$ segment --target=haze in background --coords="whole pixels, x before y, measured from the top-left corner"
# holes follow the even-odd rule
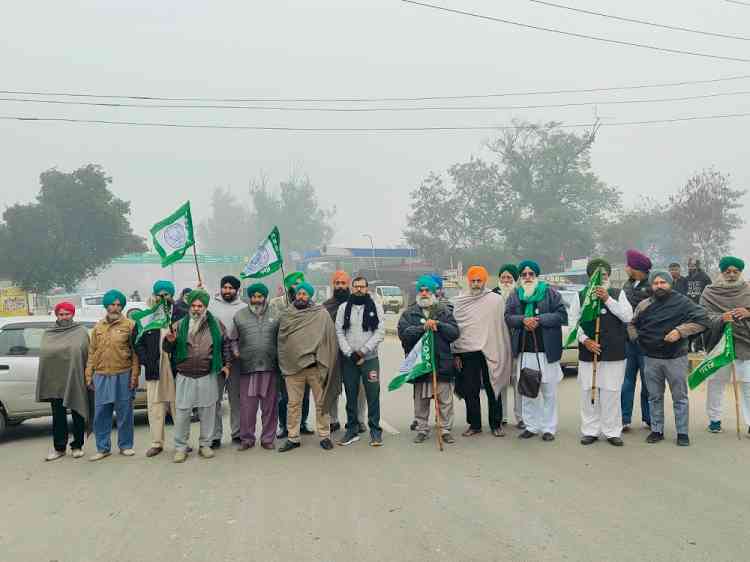
[[[750,63],[721,61],[614,46],[503,25],[408,5],[394,0],[278,1],[261,3],[147,2],[15,3],[0,16],[0,89],[183,97],[250,98],[430,96],[611,86],[750,75]],[[4,157],[1,205],[30,200],[38,190],[38,173],[53,166],[68,171],[90,162],[99,163],[114,177],[113,191],[133,204],[133,225],[140,235],[184,200],[191,199],[196,223],[207,216],[210,191],[222,185],[244,198],[249,180],[264,171],[275,185],[293,172],[309,174],[324,207],[337,206],[335,245],[367,246],[363,233],[371,233],[377,246],[399,244],[409,203],[408,194],[430,170],[440,171],[473,155],[490,156],[481,148],[489,132],[375,133],[289,133],[194,130],[0,121],[0,149]],[[236,110],[120,109],[0,102],[0,115],[45,116],[117,120],[314,127],[404,127],[508,124],[512,118],[579,123],[645,120],[687,116],[750,112],[750,95],[737,95],[697,101],[597,106],[602,100],[647,99],[750,90],[750,79],[708,85],[608,93],[508,97],[455,102],[462,106],[592,102],[580,108],[527,110],[403,112],[360,114]],[[694,171],[711,166],[732,175],[734,187],[750,187],[746,140],[750,117],[663,125],[603,127],[593,149],[594,168],[603,180],[622,189],[628,204],[647,194],[659,198],[680,188]],[[444,0],[442,5],[569,31],[750,59],[750,43],[661,30],[572,13],[519,0],[501,2]],[[559,0],[569,5],[712,31],[750,35],[750,7],[714,0],[636,0],[626,3]],[[746,226],[735,243],[737,254],[750,259],[750,229]]]

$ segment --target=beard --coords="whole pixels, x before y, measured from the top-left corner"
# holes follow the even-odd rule
[[[221,294],[222,298],[225,302],[230,303],[237,299],[236,298],[237,294],[230,294],[222,292]]]
[[[309,300],[306,300],[296,299],[293,301],[293,305],[296,309],[301,310],[308,308],[311,304]]]
[[[470,292],[471,296],[477,296],[481,295],[484,291],[484,287],[472,288],[474,287],[470,288]]]
[[[417,303],[420,308],[429,308],[434,305],[436,299],[435,295],[429,294],[431,295],[423,297],[421,296],[417,298]]]
[[[670,289],[666,289],[658,288],[660,289],[656,289],[653,291],[654,297],[658,300],[664,300],[671,294],[672,290]]]
[[[189,319],[189,332],[191,336],[195,334],[201,325],[203,320],[205,316],[205,312],[203,313],[195,313],[191,311]]]
[[[57,326],[64,328],[67,328],[73,325],[73,321],[72,317],[67,319],[63,320],[58,319],[56,322]]]
[[[120,312],[107,312],[106,317],[106,318],[109,322],[113,322],[118,320],[122,317],[122,313]]]
[[[342,303],[348,300],[350,293],[350,289],[346,288],[341,288],[333,290],[333,295],[335,299],[338,303]]]
[[[498,287],[500,290],[501,294],[506,300],[510,297],[514,290],[514,284],[506,284],[500,283],[499,282]]]
[[[521,285],[523,289],[525,298],[530,298],[537,289],[539,283],[538,279],[534,279],[533,281],[525,282]]]
[[[265,307],[265,303],[261,304],[251,304],[249,305],[250,309],[254,314],[259,315],[262,313]]]

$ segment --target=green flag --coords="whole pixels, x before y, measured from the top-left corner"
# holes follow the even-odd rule
[[[391,380],[388,386],[388,390],[392,391],[401,387],[404,383],[409,382],[426,374],[432,373],[434,364],[434,332],[427,330],[403,361],[399,369],[399,374]]]
[[[280,236],[278,228],[275,226],[266,239],[260,244],[241,274],[241,278],[260,278],[272,274],[282,267],[283,263],[282,255],[280,245]]]
[[[722,368],[732,363],[735,359],[735,353],[733,331],[733,323],[727,322],[724,326],[724,333],[719,341],[695,370],[692,371],[688,377],[688,384],[690,389],[693,390],[705,380]]]
[[[131,319],[135,321],[136,333],[135,343],[137,343],[146,331],[165,328],[169,326],[171,314],[169,304],[165,301],[160,301],[150,308],[145,310],[135,312],[131,315]]]
[[[189,247],[194,245],[193,227],[189,200],[172,214],[154,225],[150,230],[154,247],[161,258],[161,266],[165,267],[181,259]]]
[[[584,298],[579,317],[574,328],[569,334],[565,342],[564,347],[570,346],[573,342],[577,341],[578,333],[581,323],[594,321],[599,316],[601,309],[601,302],[596,296],[595,289],[601,285],[602,281],[602,268],[598,268],[591,277],[584,291]]]

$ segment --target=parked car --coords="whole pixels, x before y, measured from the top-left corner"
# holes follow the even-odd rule
[[[575,326],[580,314],[580,303],[578,290],[560,289],[559,291],[565,304],[568,314],[568,325],[562,327],[563,339],[563,344]],[[560,362],[562,369],[577,369],[579,360],[578,353],[578,342],[573,342],[571,345],[563,349],[563,354]]]
[[[376,281],[371,284],[371,290],[376,301],[380,302],[385,312],[392,312],[397,313],[404,307],[404,296],[401,288],[395,285],[378,284]]]
[[[103,298],[105,293],[97,293],[82,295],[79,314],[83,317],[101,319],[105,313],[103,305]],[[139,301],[128,301],[122,312],[130,319],[132,314],[147,308],[147,303]]]
[[[54,325],[55,321],[48,316],[0,317],[0,437],[7,425],[16,425],[28,419],[51,416],[49,404],[36,402],[36,385],[40,347],[44,330]],[[146,409],[145,377],[142,369],[134,405],[136,409]],[[76,318],[91,331],[98,320],[94,318]]]

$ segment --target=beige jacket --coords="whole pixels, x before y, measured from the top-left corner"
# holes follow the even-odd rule
[[[92,384],[94,372],[101,375],[110,375],[130,371],[131,375],[131,381],[137,382],[140,371],[140,366],[137,355],[134,351],[131,337],[135,323],[124,316],[113,322],[109,322],[106,318],[98,322],[93,329],[90,338],[89,352],[85,375],[87,385]]]

